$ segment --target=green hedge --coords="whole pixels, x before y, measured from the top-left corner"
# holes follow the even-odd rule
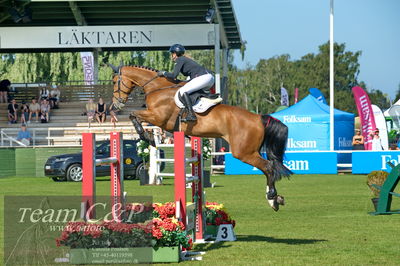
[[[0,177],[19,176],[44,177],[44,165],[46,161],[50,156],[69,153],[74,153],[81,152],[81,147],[44,147],[42,148],[10,148],[0,149]]]

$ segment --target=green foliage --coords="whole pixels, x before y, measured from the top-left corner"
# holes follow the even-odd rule
[[[374,184],[380,186],[382,186],[386,180],[387,176],[389,175],[389,173],[384,171],[372,171],[367,177],[367,184],[375,197],[379,197],[380,190],[372,186]]]
[[[142,157],[143,161],[145,162],[149,162],[150,154],[150,146],[148,142],[143,140],[140,140],[137,144],[137,152],[140,157]]]
[[[208,160],[211,156],[212,149],[210,140],[207,138],[202,138],[202,142],[203,150],[202,152],[203,160]]]
[[[279,55],[266,59],[261,59],[256,66],[250,66],[240,71],[233,63],[233,50],[228,53],[228,104],[239,106],[256,113],[270,113],[280,106],[280,87],[287,88],[292,105],[293,103],[295,87],[299,89],[299,99],[303,98],[309,94],[308,89],[314,87],[319,88],[329,102],[329,42],[320,45],[317,54],[309,53],[297,60],[291,60],[288,54]],[[20,54],[1,54],[0,65],[0,79],[7,78],[14,82],[54,82],[77,81],[83,80],[83,73],[81,60],[79,52],[72,53],[42,53]],[[372,103],[377,105],[383,109],[390,106],[388,96],[376,88],[370,88],[362,81],[358,79],[360,68],[359,59],[362,51],[351,52],[346,50],[345,44],[334,43],[335,97],[335,107],[348,112],[357,113],[351,90],[352,86],[360,86],[367,90]],[[112,76],[112,69],[103,63],[109,63],[116,65],[144,65],[160,70],[172,71],[174,64],[168,51],[100,51],[99,56],[99,80],[110,80]],[[215,58],[213,50],[187,50],[186,55],[192,58],[210,70],[214,70]],[[243,44],[241,51],[243,57],[247,45]],[[400,88],[396,97],[400,99]]]

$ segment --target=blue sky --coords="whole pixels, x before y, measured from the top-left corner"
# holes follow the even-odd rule
[[[329,40],[329,14],[330,0],[232,0],[233,5],[240,29],[242,39],[248,42],[244,62],[241,58],[239,51],[235,51],[235,64],[242,69],[248,64],[255,65],[261,59],[266,59],[276,55],[289,54],[293,61],[308,53],[318,53],[318,46]],[[360,67],[359,80],[364,81],[370,89],[378,89],[387,94],[393,99],[400,85],[400,0],[334,0],[334,36],[335,42],[346,44],[346,51],[363,51],[359,59]]]

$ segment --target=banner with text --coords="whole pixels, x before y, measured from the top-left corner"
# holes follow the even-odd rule
[[[352,151],[352,174],[368,174],[372,171],[378,171],[380,170],[389,172],[391,171],[391,167],[387,165],[388,161],[395,165],[400,164],[400,151]]]
[[[87,85],[91,85],[94,84],[94,62],[93,53],[91,52],[81,52],[81,58],[83,67],[85,84]]]
[[[370,100],[367,93],[360,87],[353,87],[352,90],[357,108],[359,115],[361,123],[362,134],[364,138],[365,146],[366,150],[371,150],[372,146],[372,138],[369,134],[376,128],[375,121],[371,104]]]
[[[337,174],[337,153],[333,152],[289,152],[285,154],[284,165],[289,169],[296,174]],[[263,174],[260,170],[233,157],[231,153],[227,153],[225,156],[225,175],[234,175]],[[263,158],[267,157],[264,153]]]
[[[27,49],[50,48],[54,49],[71,48],[119,47],[168,47],[174,43],[181,43],[186,46],[213,46],[215,42],[215,35],[214,24],[174,24],[172,25],[140,25],[98,26],[76,26],[54,27],[2,27],[0,33],[0,49]]]

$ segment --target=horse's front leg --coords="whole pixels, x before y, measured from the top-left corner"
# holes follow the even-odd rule
[[[133,124],[137,133],[139,134],[140,139],[145,141],[149,142],[149,144],[155,147],[156,146],[153,135],[149,132],[143,129],[143,126],[141,125],[141,121],[139,121],[139,119],[143,121],[149,121],[144,118],[145,117],[147,116],[143,116],[143,112],[149,112],[145,110],[146,111],[135,111],[131,113],[129,117]]]

